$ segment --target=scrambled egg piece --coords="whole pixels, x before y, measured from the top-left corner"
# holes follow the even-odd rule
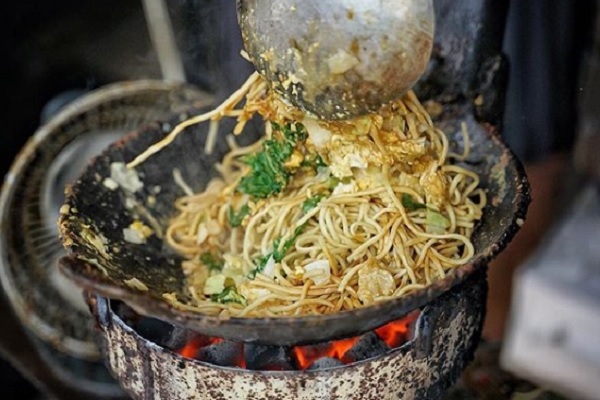
[[[335,134],[327,145],[327,152],[329,160],[330,169],[333,176],[340,178],[348,177],[353,175],[352,168],[364,169],[371,165],[376,166],[381,165],[386,161],[374,142],[355,137],[345,138],[343,135]]]
[[[146,243],[146,239],[154,233],[152,229],[139,220],[135,220],[135,221],[131,223],[129,227],[123,229],[123,236],[125,241],[134,244],[142,244]]]
[[[425,194],[428,204],[432,204],[438,206],[438,207],[443,205],[446,199],[447,187],[444,176],[437,166],[437,163],[432,163],[429,169],[423,173],[419,181],[419,182],[423,189],[421,192]]]
[[[404,172],[402,172],[393,177],[396,184],[413,189],[419,193],[422,193],[422,189],[419,177],[413,174],[411,174]]]
[[[393,276],[389,271],[379,268],[374,264],[371,263],[358,271],[358,289],[357,293],[360,300],[366,305],[372,304],[377,297],[392,295],[396,287]]]
[[[385,144],[389,153],[395,162],[405,162],[411,164],[427,154],[429,146],[425,138],[405,140],[400,140],[397,136],[393,136],[397,139],[393,141],[387,141]]]

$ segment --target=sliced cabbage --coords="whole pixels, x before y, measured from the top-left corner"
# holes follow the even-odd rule
[[[331,275],[331,271],[330,264],[328,260],[318,260],[310,263],[304,267],[304,273],[303,275],[304,279],[310,279],[317,285],[321,285],[326,284],[329,280]]]
[[[428,233],[438,234],[442,234],[446,233],[447,228],[450,227],[450,221],[445,217],[438,212],[427,208],[426,213],[426,225]]]

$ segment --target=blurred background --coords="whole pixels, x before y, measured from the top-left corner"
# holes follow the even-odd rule
[[[491,269],[488,313],[480,355],[455,398],[510,398],[526,392],[534,398],[556,398],[538,387],[552,386],[558,373],[564,379],[581,379],[576,385],[595,384],[581,377],[580,370],[600,382],[600,52],[600,27],[597,21],[597,2],[592,0],[512,0],[510,4],[504,47],[510,66],[503,135],[525,165],[531,182],[533,201],[524,228]],[[253,68],[239,57],[241,46],[233,0],[166,0],[181,63],[159,63],[160,43],[153,42],[149,23],[153,1],[129,0],[32,0],[25,2],[1,2],[0,7],[4,20],[0,26],[2,94],[0,149],[0,174],[5,175],[14,157],[42,121],[79,96],[108,83],[138,79],[183,78],[219,98],[236,89]],[[38,390],[45,385],[32,376],[24,336],[5,299],[0,299],[0,390],[3,398],[45,398]],[[565,385],[557,384],[556,390],[566,393]]]

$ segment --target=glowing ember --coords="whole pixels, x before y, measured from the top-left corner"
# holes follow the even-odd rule
[[[420,312],[416,311],[402,319],[388,324],[376,329],[375,331],[379,338],[386,342],[391,348],[397,348],[409,340],[409,327],[417,318]]]
[[[292,362],[296,365],[297,369],[302,370],[310,368],[313,363],[322,358],[328,358],[338,360],[344,364],[354,362],[354,360],[344,357],[348,351],[354,347],[360,339],[360,337],[354,337],[315,345],[296,346],[291,349]],[[374,333],[392,349],[399,347],[411,339],[410,334],[410,327],[416,320],[420,313],[419,311],[415,311],[402,319],[388,324],[376,329]],[[212,345],[217,345],[225,341],[219,338],[213,338],[200,335],[196,335],[183,346],[178,352],[181,356],[202,361],[211,361],[209,360],[204,360],[202,354]],[[246,360],[244,356],[244,345],[238,343],[240,351],[236,353],[232,364],[227,365],[242,368],[246,368]]]
[[[205,347],[210,345],[219,343],[224,340],[220,338],[215,338],[199,335],[192,338],[185,346],[177,352],[184,357],[193,359],[197,357],[199,350]]]
[[[299,369],[305,370],[313,364],[317,360],[324,357],[328,357],[342,360],[347,351],[353,347],[359,339],[359,337],[352,337],[354,338],[345,339],[331,342],[319,345],[297,346],[293,348],[292,352],[297,362]]]

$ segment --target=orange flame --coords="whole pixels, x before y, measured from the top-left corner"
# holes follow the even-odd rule
[[[320,345],[297,346],[293,348],[292,352],[296,359],[299,368],[303,370],[309,367],[318,359],[325,357],[336,358],[334,359],[342,360],[347,351],[353,347],[359,339],[359,337],[354,337],[352,338],[344,339]]]
[[[375,331],[379,338],[387,343],[390,348],[396,348],[400,346],[404,343],[409,340],[409,326],[415,321],[419,314],[419,311],[410,314],[401,320],[395,321],[376,329]]]
[[[205,336],[196,335],[183,346],[178,352],[181,356],[193,359],[197,358],[199,350],[205,347],[210,345],[219,343],[224,340],[220,338],[213,338]]]
[[[316,345],[296,346],[292,348],[292,355],[295,359],[297,366],[302,370],[309,368],[314,362],[321,358],[327,357],[336,359],[344,363],[353,361],[343,358],[349,350],[354,346],[360,337],[353,337]],[[410,340],[410,328],[421,312],[415,311],[404,318],[393,322],[376,329],[375,332],[391,349],[396,348]],[[183,357],[200,360],[199,355],[199,351],[204,347],[219,343],[224,340],[220,338],[214,338],[200,335],[196,335],[183,346],[178,352]],[[235,361],[235,366],[242,368],[246,368],[246,361],[242,350]]]

